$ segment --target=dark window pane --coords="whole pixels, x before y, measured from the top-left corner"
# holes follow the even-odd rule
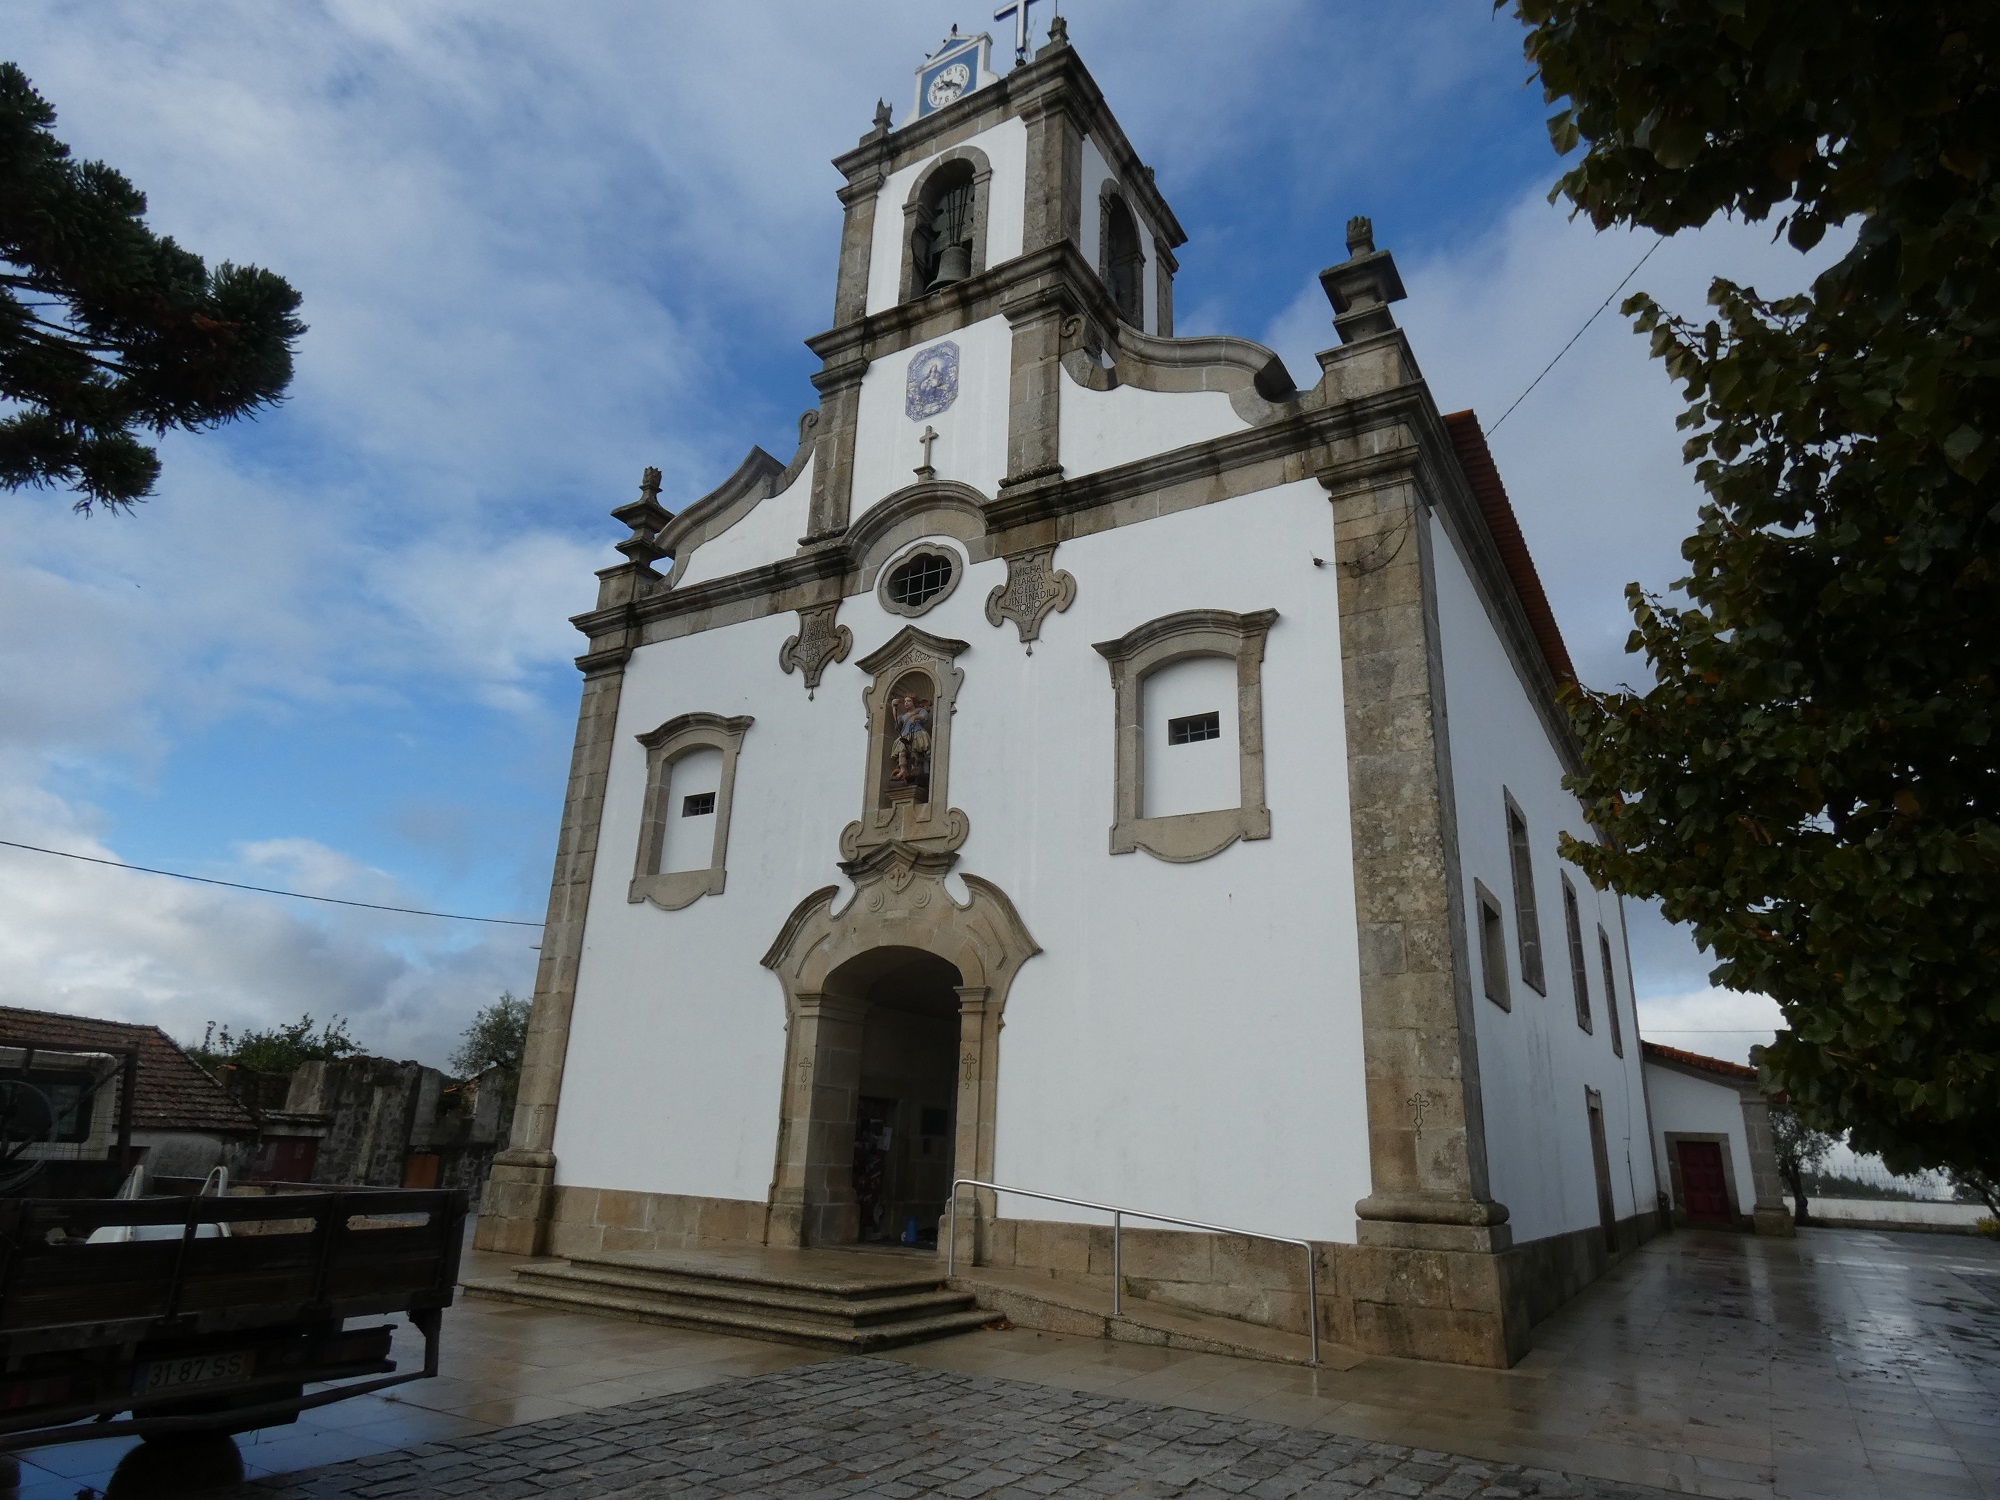
[[[1169,745],[1179,745],[1220,739],[1219,710],[1205,713],[1168,719]]]
[[[887,583],[887,594],[894,603],[906,608],[914,608],[926,602],[943,591],[952,580],[953,564],[949,557],[935,552],[920,553],[901,564],[891,574]]]
[[[1539,994],[1546,994],[1546,983],[1532,868],[1528,828],[1523,816],[1510,800],[1507,809],[1507,826],[1520,954],[1520,969],[1522,980]]]
[[[1577,896],[1569,880],[1563,877],[1562,888],[1570,968],[1576,1011],[1577,1025],[1587,1033],[1593,1030],[1588,989],[1587,969]]]
[[[711,815],[715,812],[716,792],[704,792],[687,796],[683,799],[682,814],[683,818]]]
[[[1599,932],[1601,958],[1605,988],[1610,1037],[1614,1054],[1623,1057],[1622,1033],[1612,952],[1608,937],[1600,927]]]

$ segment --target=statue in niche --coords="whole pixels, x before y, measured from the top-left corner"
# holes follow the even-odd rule
[[[890,717],[884,792],[887,799],[928,802],[931,771],[934,690],[929,678],[921,672],[910,672],[898,680],[890,692],[887,708]]]

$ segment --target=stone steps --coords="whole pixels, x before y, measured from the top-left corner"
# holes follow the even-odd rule
[[[886,1257],[854,1257],[851,1271],[820,1256],[788,1265],[781,1256],[759,1255],[732,1264],[728,1257],[702,1253],[646,1252],[625,1255],[599,1255],[519,1266],[513,1276],[465,1281],[468,1296],[574,1309],[637,1320],[849,1352],[864,1352],[969,1331],[993,1321],[995,1315],[978,1307],[971,1292],[947,1289],[939,1273],[918,1274]],[[893,1269],[863,1263],[880,1259]]]

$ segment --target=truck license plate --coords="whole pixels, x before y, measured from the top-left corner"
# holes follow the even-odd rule
[[[138,1394],[149,1395],[236,1384],[248,1379],[254,1369],[254,1351],[239,1350],[152,1361],[142,1368],[138,1385]]]

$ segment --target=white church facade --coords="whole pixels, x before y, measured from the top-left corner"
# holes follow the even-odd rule
[[[811,339],[819,397],[787,462],[756,449],[720,487],[670,515],[651,472],[583,631],[583,696],[513,1139],[487,1190],[478,1243],[511,1252],[934,1242],[954,1178],[1000,1183],[1315,1242],[1321,1336],[1368,1351],[1504,1366],[1522,1355],[1529,1327],[1660,1226],[1622,911],[1557,856],[1557,836],[1594,837],[1562,779],[1577,753],[1555,695],[1571,669],[1476,419],[1439,413],[1389,305],[1404,294],[1392,259],[1355,220],[1345,260],[1322,273],[1339,337],[1307,378],[1245,339],[1173,336],[1178,223],[1058,23],[1032,59],[997,75],[984,37],[955,39],[924,65],[911,118],[877,125],[839,160],[845,216],[831,328]],[[1053,1274],[1092,1263],[1102,1215],[968,1188],[956,1202],[962,1254]],[[1189,1246],[1176,1293],[1196,1305],[1274,1318],[1304,1295],[1287,1281],[1249,1313],[1241,1289],[1279,1272],[1255,1242],[1161,1231],[1151,1254]]]

